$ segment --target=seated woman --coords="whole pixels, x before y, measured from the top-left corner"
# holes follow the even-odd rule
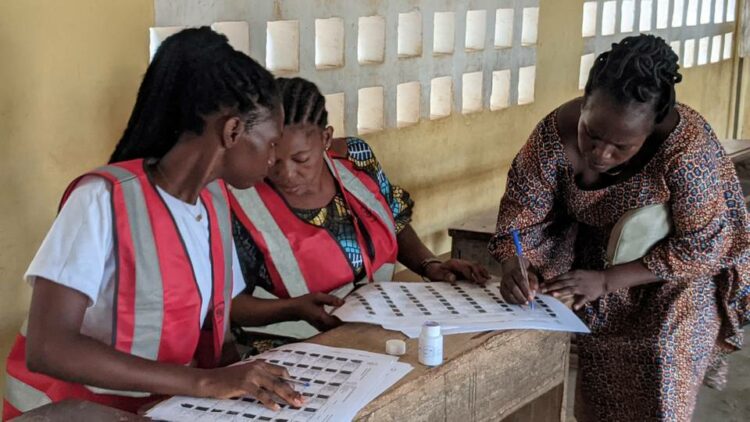
[[[574,295],[574,307],[590,328],[591,334],[578,337],[579,365],[575,411],[578,421],[637,421],[651,420],[690,421],[703,376],[719,350],[736,350],[742,346],[742,326],[750,316],[750,224],[734,168],[708,122],[690,107],[675,102],[675,84],[681,81],[676,55],[665,41],[649,34],[624,39],[596,59],[582,97],[565,103],[540,122],[512,164],[498,217],[497,232],[489,246],[491,254],[503,264],[502,294],[507,300],[524,304],[537,289],[555,296]],[[609,266],[605,263],[608,240],[615,225],[626,212],[655,204],[667,204],[673,227],[671,233],[635,261]],[[515,257],[511,229],[521,230],[529,277],[528,284]]]
[[[34,288],[27,327],[22,329],[8,357],[3,419],[10,419],[44,404],[70,399],[92,401],[134,412],[157,395],[184,395],[219,398],[253,395],[271,408],[278,408],[273,395],[299,407],[303,397],[280,378],[289,375],[284,368],[260,362],[221,368],[239,357],[228,335],[230,299],[244,289],[231,231],[231,217],[225,183],[244,189],[263,179],[274,160],[273,146],[283,129],[279,97],[272,75],[249,57],[234,50],[225,38],[206,27],[181,31],[163,42],[146,72],[128,125],[109,164],[74,179],[64,197],[60,212],[25,275]]]
[[[406,191],[389,182],[368,144],[356,137],[333,139],[333,128],[328,125],[324,98],[314,84],[301,78],[287,79],[277,79],[283,102],[285,115],[284,133],[276,148],[276,160],[266,181],[248,190],[233,190],[232,207],[235,215],[234,234],[247,287],[244,294],[235,299],[232,311],[232,320],[244,326],[258,326],[281,321],[295,321],[268,327],[264,332],[285,337],[307,338],[340,322],[324,310],[324,305],[341,305],[340,298],[353,289],[354,285],[368,280],[391,281],[396,260],[431,281],[455,281],[458,277],[481,283],[489,279],[487,271],[479,265],[462,260],[452,259],[442,262],[423,244],[410,224],[413,202]]]

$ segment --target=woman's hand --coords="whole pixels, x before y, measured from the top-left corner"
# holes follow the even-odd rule
[[[329,306],[338,307],[344,305],[344,300],[332,295],[318,292],[319,293],[311,293],[295,298],[289,300],[293,302],[291,306],[296,317],[309,323],[319,330],[324,331],[337,327],[342,323],[340,319],[331,315],[325,310],[325,306]]]
[[[540,278],[536,271],[527,259],[514,257],[506,260],[502,263],[502,277],[500,289],[501,296],[508,302],[515,304],[525,304],[532,300],[536,292],[539,288]],[[524,272],[528,276],[524,277]]]
[[[588,302],[595,300],[603,295],[607,293],[608,279],[605,271],[574,270],[557,277],[551,280],[542,287],[542,292],[557,297],[575,295],[573,309],[577,310],[581,308]]]
[[[303,396],[292,388],[290,384],[282,379],[290,376],[288,372],[284,367],[273,365],[261,360],[256,360],[236,365],[215,369],[205,370],[201,378],[198,382],[198,396],[225,399],[244,396],[250,396],[255,398],[268,408],[276,411],[281,410],[279,406],[272,397],[276,396],[291,406],[300,407],[304,405]]]
[[[486,268],[476,263],[460,259],[450,259],[444,262],[436,262],[426,265],[424,269],[424,276],[431,281],[439,281],[454,282],[458,279],[464,279],[480,285],[485,283],[491,278]]]

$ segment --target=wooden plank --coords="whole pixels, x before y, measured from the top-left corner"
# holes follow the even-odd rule
[[[458,259],[465,259],[477,262],[485,266],[491,274],[501,276],[501,269],[500,265],[488,252],[487,247],[491,237],[494,233],[497,216],[497,211],[485,211],[469,218],[464,222],[449,229],[449,234],[452,238],[451,257]]]
[[[455,225],[448,229],[450,236],[454,236],[454,233],[459,233],[463,235],[474,234],[484,235],[488,233],[494,233],[497,220],[497,210],[495,209],[481,212],[468,218],[462,222]]]
[[[562,417],[559,408],[561,401],[565,407],[565,398],[566,384],[559,385],[504,419],[503,422],[530,422],[528,421],[538,422],[557,421],[564,420],[564,413]],[[563,410],[566,414],[567,409]]]
[[[465,259],[470,261],[474,261],[485,266],[492,275],[500,276],[502,273],[501,265],[489,254],[488,245],[490,238],[490,234],[485,234],[483,238],[479,238],[476,233],[471,237],[467,237],[460,234],[454,234],[452,241],[451,257],[459,259]]]
[[[417,362],[417,339],[406,339],[403,334],[364,324],[346,324],[338,328],[313,338],[311,342],[338,347],[346,347],[382,353],[387,339],[396,338],[405,339],[408,353],[399,360],[413,365],[414,369],[403,379],[363,409],[355,420],[364,422],[379,421],[471,421],[500,420],[566,382],[569,341],[569,334],[521,330],[445,336],[444,364],[435,368],[427,368]],[[554,411],[559,421],[564,401],[561,399]],[[545,401],[542,407],[549,408],[549,401]]]

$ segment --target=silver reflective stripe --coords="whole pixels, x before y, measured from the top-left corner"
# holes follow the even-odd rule
[[[241,190],[231,189],[242,210],[263,236],[267,246],[271,261],[277,270],[290,297],[296,297],[308,294],[309,290],[288,240],[285,235],[277,224],[259,195],[255,188]]]
[[[388,281],[392,281],[395,269],[395,265],[390,263],[384,263],[381,267],[376,270],[373,276],[375,282],[379,282]]]
[[[232,264],[233,256],[232,250],[233,246],[232,226],[229,206],[220,186],[219,182],[215,181],[208,185],[208,189],[211,194],[214,207],[216,212],[219,229],[221,235],[224,254],[225,277],[224,282],[224,331],[226,332],[230,323],[230,317],[229,315],[233,289],[233,268]]]
[[[343,299],[350,293],[354,290],[355,284],[356,283],[350,282],[331,291],[328,294],[335,296],[339,298]],[[365,278],[366,280],[366,275]]]
[[[345,189],[351,193],[369,209],[376,213],[380,219],[385,222],[394,235],[396,231],[392,216],[390,209],[385,209],[382,204],[368,188],[363,184],[361,180],[342,164],[335,160],[333,162],[325,155],[326,163],[330,166],[335,165]],[[395,265],[389,263],[385,263],[377,269],[373,275],[374,281],[392,281],[393,274],[395,270]]]
[[[243,327],[243,330],[247,332],[288,337],[300,340],[308,339],[320,333],[320,331],[305,321],[289,321],[258,327]],[[348,283],[328,293],[343,299],[354,289],[354,283]],[[277,296],[260,287],[256,286],[253,293],[254,296],[263,299],[278,299]]]
[[[147,392],[125,391],[123,390],[113,390],[86,385],[84,387],[96,394],[103,394],[138,398],[149,397],[151,394]]]
[[[247,332],[288,337],[300,340],[308,339],[320,333],[321,332],[305,321],[289,321],[258,327],[243,327],[243,330]],[[343,299],[354,289],[355,283],[348,283],[328,293]],[[279,299],[275,295],[260,287],[255,287],[253,296],[263,299]],[[330,312],[331,308],[326,305],[326,310]]]
[[[300,340],[304,340],[314,336],[321,332],[305,321],[300,320],[298,321],[287,321],[268,325],[260,327],[243,327],[243,330],[247,332],[261,334],[286,337]]]
[[[5,398],[8,402],[12,406],[21,412],[27,412],[38,407],[48,404],[52,402],[48,396],[42,392],[12,376],[6,372]]]
[[[164,308],[163,299],[163,285],[158,257],[151,222],[142,188],[137,177],[128,171],[116,166],[106,166],[99,170],[111,173],[119,180],[125,201],[134,252],[135,268],[135,285],[134,328],[131,354],[152,360],[157,360],[161,339]]]
[[[243,327],[243,331],[254,333],[288,337],[301,340],[313,337],[321,332],[305,321],[286,321],[280,323],[270,324],[265,326],[255,327]],[[261,287],[256,286],[253,291],[253,296],[262,299],[278,299],[278,296],[271,293]]]
[[[262,287],[256,286],[253,290],[253,296],[257,298],[264,299],[279,299],[279,297],[270,292],[263,288]]]
[[[332,161],[325,155],[325,160],[329,167],[334,166],[341,178],[341,182],[346,190],[356,197],[360,201],[369,209],[373,211],[388,227],[392,233],[396,233],[395,223],[394,223],[391,210],[385,208],[377,198],[347,167],[336,160]]]

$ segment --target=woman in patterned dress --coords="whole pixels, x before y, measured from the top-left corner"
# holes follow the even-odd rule
[[[565,103],[539,123],[511,166],[506,192],[501,200],[496,233],[489,244],[490,253],[503,264],[502,295],[511,302],[524,303],[538,291],[556,296],[574,296],[574,308],[592,330],[590,335],[578,336],[579,354],[578,389],[575,410],[578,421],[690,420],[701,381],[715,356],[742,347],[742,327],[750,317],[750,240],[747,211],[733,166],[709,124],[695,110],[676,102],[674,85],[682,80],[677,66],[678,57],[662,39],[648,34],[625,38],[596,59],[582,97]],[[605,255],[609,234],[625,211],[653,204],[668,204],[675,230],[639,260],[606,268]],[[509,233],[513,229],[520,229],[528,272],[528,282],[523,278]]]
[[[287,229],[285,234],[293,248],[320,250],[304,256],[302,251],[294,251],[301,269],[312,261],[328,261],[329,265],[303,280],[307,294],[297,296],[289,291],[289,280],[283,280],[282,271],[274,271],[270,247],[259,247],[259,238],[265,237],[266,243],[273,243],[270,232],[252,233],[252,226],[260,224],[259,218],[247,215],[253,211],[249,206],[243,210],[236,201],[232,206],[235,213],[234,232],[242,269],[247,285],[246,293],[235,299],[232,310],[232,320],[244,326],[256,326],[285,321],[303,320],[320,331],[339,325],[339,320],[326,312],[324,305],[342,305],[342,300],[328,293],[345,285],[366,280],[367,260],[375,264],[379,255],[391,254],[393,264],[397,260],[413,271],[432,281],[454,281],[459,278],[481,283],[490,279],[486,269],[477,264],[458,259],[440,260],[423,244],[410,224],[414,203],[407,192],[389,181],[369,145],[359,138],[333,138],[333,128],[328,125],[324,98],[314,83],[300,78],[279,78],[278,83],[285,111],[285,125],[283,135],[276,148],[276,162],[264,184],[255,188],[263,201],[254,204],[267,206],[280,226],[288,225],[283,219],[300,220],[327,233],[311,241],[295,239],[303,235],[301,230]],[[344,161],[336,172],[349,168],[354,176],[369,186],[392,222],[389,229],[376,232],[361,223],[361,241],[353,222],[352,211],[356,198],[348,190],[346,199],[342,193],[346,186],[330,167],[330,162]],[[281,300],[266,300],[252,296],[260,288]],[[367,209],[355,218],[363,223],[369,214],[378,214]],[[301,338],[314,334],[311,330],[299,330],[294,337]],[[367,243],[370,253],[364,258],[360,246]],[[378,280],[392,280],[392,268],[389,264],[390,273]],[[247,196],[249,192],[234,192],[237,199]],[[256,346],[267,347],[269,342],[252,341]],[[271,333],[284,335],[280,328]],[[281,205],[273,210],[274,200]],[[327,250],[324,245],[334,245]]]

